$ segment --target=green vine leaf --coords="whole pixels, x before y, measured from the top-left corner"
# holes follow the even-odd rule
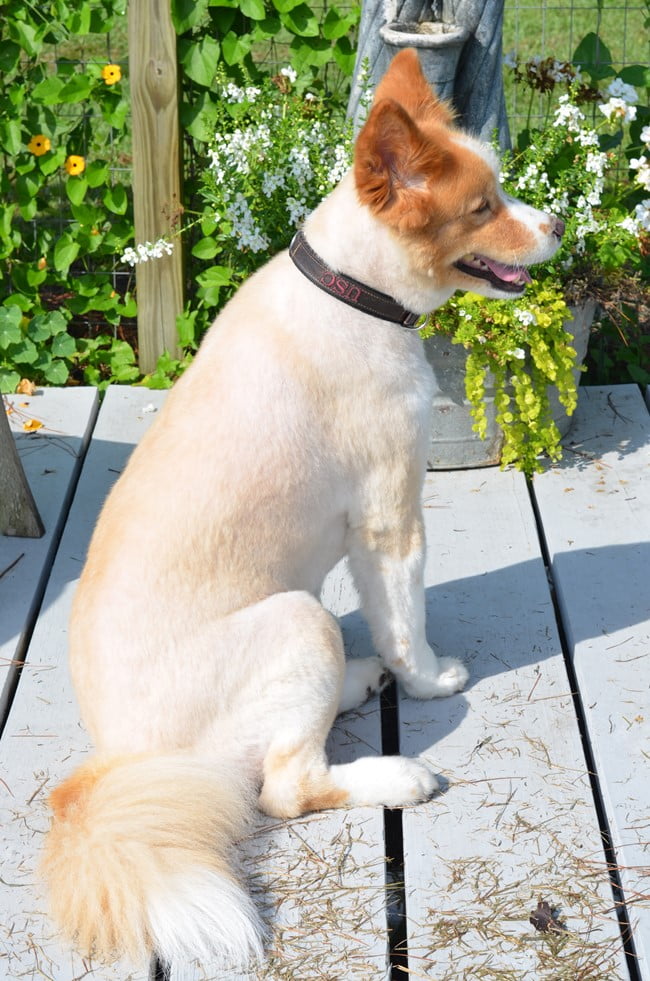
[[[22,332],[20,326],[22,315],[20,309],[14,306],[8,307],[4,306],[0,308],[0,351],[6,351],[10,345],[17,343],[22,340]]]
[[[80,249],[79,243],[73,238],[70,233],[64,233],[57,243],[54,249],[54,267],[58,272],[67,273],[70,266],[77,257],[79,253]]]
[[[210,37],[205,37],[196,42],[181,42],[179,46],[180,58],[183,68],[188,77],[199,84],[207,87],[211,85],[215,77],[220,55],[220,46],[218,41]]]

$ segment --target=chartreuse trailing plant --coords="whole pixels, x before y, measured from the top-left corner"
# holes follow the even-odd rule
[[[539,209],[554,213],[567,224],[562,247],[551,261],[535,270],[536,282],[528,286],[525,297],[516,301],[486,300],[472,294],[456,297],[430,317],[424,333],[443,332],[467,350],[466,391],[478,435],[486,435],[487,419],[484,397],[489,373],[497,419],[505,437],[501,464],[513,464],[529,475],[539,469],[540,453],[557,460],[561,454],[560,435],[553,419],[548,388],[554,388],[568,415],[574,410],[577,398],[573,372],[575,360],[567,302],[576,303],[593,296],[609,310],[621,306],[622,290],[637,296],[641,309],[650,298],[647,293],[650,247],[650,112],[647,104],[650,87],[650,69],[637,65],[616,72],[607,46],[594,34],[588,34],[578,46],[571,62],[534,58],[522,64],[510,55],[506,60],[518,84],[530,87],[531,97],[544,93],[547,113],[541,126],[534,128],[529,124],[519,133],[514,151],[504,159],[504,189]],[[626,361],[631,380],[643,381],[647,374],[647,363]],[[621,323],[619,347],[630,350]]]
[[[428,317],[421,336],[444,334],[467,351],[465,386],[474,422],[473,429],[484,439],[487,429],[485,394],[488,386],[493,389],[497,423],[504,433],[501,466],[511,464],[529,475],[541,469],[540,454],[546,454],[555,461],[561,457],[560,434],[554,420],[548,387],[556,389],[560,403],[570,415],[578,402],[574,374],[576,354],[570,332],[571,315],[560,289],[539,282],[529,285],[525,296],[518,300],[490,300],[472,293],[458,294]]]

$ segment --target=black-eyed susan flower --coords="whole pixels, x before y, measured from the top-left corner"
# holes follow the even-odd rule
[[[66,170],[69,175],[73,176],[81,174],[85,169],[85,159],[83,156],[75,155],[69,155],[66,160],[64,165]]]
[[[121,80],[121,69],[119,65],[115,64],[108,64],[102,68],[101,75],[106,85],[112,86]]]
[[[51,142],[49,138],[43,134],[34,134],[31,138],[27,146],[27,149],[36,156],[41,156],[48,152],[51,148]]]

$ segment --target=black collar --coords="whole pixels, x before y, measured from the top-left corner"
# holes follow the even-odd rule
[[[348,276],[337,274],[325,264],[311,248],[307,242],[302,231],[298,231],[294,237],[289,248],[289,254],[295,265],[310,281],[333,297],[370,315],[410,328],[416,328],[422,316],[407,310],[390,296],[367,286]]]

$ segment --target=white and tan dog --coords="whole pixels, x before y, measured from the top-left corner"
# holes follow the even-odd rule
[[[468,673],[458,660],[436,657],[425,637],[421,498],[433,380],[418,333],[374,314],[373,289],[394,307],[420,315],[442,304],[459,288],[495,297],[519,296],[530,278],[524,267],[551,257],[560,242],[561,223],[502,194],[493,153],[455,128],[449,111],[430,91],[413,51],[404,51],[391,63],[357,143],[353,170],[307,220],[300,251],[313,263],[306,276],[284,251],[248,281],[221,314],[111,493],[99,520],[73,607],[70,662],[82,714],[98,754],[52,793],[53,822],[43,864],[56,920],[80,948],[107,959],[125,953],[135,959],[153,949],[163,959],[225,954],[240,962],[262,954],[262,934],[254,907],[229,867],[228,850],[254,805],[279,819],[334,806],[408,804],[428,798],[438,785],[426,762],[401,757],[367,758],[331,767],[324,744],[337,712],[361,703],[389,669],[409,696],[427,699],[462,689]],[[346,664],[338,625],[318,600],[325,574],[347,554],[378,656]]]

